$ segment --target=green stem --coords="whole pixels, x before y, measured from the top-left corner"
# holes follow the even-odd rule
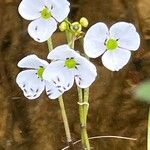
[[[149,107],[148,120],[148,125],[147,138],[147,150],[150,150],[150,109]]]
[[[50,37],[47,41],[49,52],[53,50],[53,48],[52,39]]]
[[[61,96],[58,98],[60,107],[63,120],[65,130],[67,141],[69,145],[70,150],[73,150],[73,144],[70,131],[69,125],[66,112],[63,100],[63,97]],[[48,46],[49,52],[53,50],[53,45],[52,40],[50,37],[47,42]]]
[[[84,148],[85,147],[86,147],[85,143],[84,136],[83,128],[85,127],[84,122],[84,110],[82,104],[81,106],[80,104],[84,103],[83,102],[83,92],[81,88],[77,87],[78,93],[79,104],[80,103],[79,105],[79,114],[80,118],[81,130],[81,142]]]
[[[84,109],[85,117],[85,124],[87,122],[87,118],[89,106],[88,104],[90,102],[88,102],[89,100],[89,88],[85,88],[87,89],[84,89],[84,102],[87,103],[87,104],[84,105]]]
[[[84,117],[84,123],[85,127],[83,129],[83,134],[85,142],[86,148],[88,150],[90,150],[90,146],[87,130],[87,118],[89,106],[88,100],[89,102],[89,88],[86,88],[86,90],[85,88],[83,92],[84,96],[84,103],[86,104],[83,105]]]
[[[80,118],[81,130],[81,140],[83,148],[87,150],[90,150],[90,145],[87,132],[87,118],[88,110],[89,106],[87,104],[83,104],[84,102],[88,103],[89,95],[89,90],[88,88],[84,90],[84,94],[83,96],[83,91],[82,89],[78,87],[77,90],[78,90],[79,106],[79,114]],[[75,38],[72,34],[71,38],[72,39],[68,41],[69,46],[73,49],[74,49],[74,44]],[[70,37],[67,37],[67,39],[70,39]],[[68,36],[68,34],[65,35]]]
[[[62,116],[65,129],[66,137],[67,137],[67,141],[70,147],[70,149],[73,149],[73,145],[71,136],[70,131],[69,125],[66,113],[64,104],[63,97],[61,96],[57,99],[59,100],[59,104],[61,109],[61,112]]]

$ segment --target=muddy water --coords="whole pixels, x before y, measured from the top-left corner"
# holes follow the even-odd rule
[[[140,32],[142,39],[142,44],[140,50],[134,53],[130,62],[123,70],[113,74],[101,65],[100,59],[93,61],[97,65],[99,75],[94,85],[92,85],[90,93],[90,107],[88,119],[88,126],[89,136],[106,135],[117,135],[137,138],[137,141],[133,141],[117,139],[103,139],[91,140],[91,143],[94,150],[146,150],[146,127],[147,121],[148,105],[144,103],[135,100],[131,93],[140,81],[147,79],[150,75],[150,52],[149,50],[150,46],[149,42],[150,36],[150,4],[149,0],[98,0],[74,0],[72,3],[72,10],[70,16],[73,20],[76,20],[83,16],[87,17],[89,20],[91,25],[99,21],[102,21],[110,25],[117,21],[124,20],[134,23]],[[17,8],[19,1],[8,0],[4,1],[0,0],[0,5],[0,85],[0,150],[59,150],[67,145],[65,139],[65,135],[58,102],[48,100],[45,94],[35,101],[29,101],[23,97],[21,90],[17,86],[15,82],[15,77],[20,70],[16,67],[17,62],[26,55],[35,53],[42,58],[46,58],[48,52],[46,44],[39,44],[33,41],[28,35],[26,30],[28,22],[24,20],[18,15]],[[75,86],[73,89],[65,94],[65,103],[69,120],[72,136],[74,141],[80,139],[80,128],[78,114],[77,96]],[[54,45],[56,46],[66,42],[63,34],[58,32],[54,36]],[[76,44],[77,48],[81,49],[80,45]],[[75,149],[79,149],[81,148],[76,146]]]

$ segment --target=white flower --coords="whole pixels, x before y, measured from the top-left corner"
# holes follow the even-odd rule
[[[22,90],[24,94],[24,96],[28,98],[29,99],[35,99],[39,97],[46,87],[47,94],[50,99],[55,99],[62,95],[62,94],[55,85],[54,82],[57,83],[58,81],[59,80],[55,77],[53,77],[53,81],[52,82],[48,82],[43,79],[43,73],[48,64],[46,61],[39,58],[35,55],[30,55],[26,57],[19,61],[18,66],[21,68],[27,68],[27,70],[21,71],[17,76],[16,81],[19,86]],[[50,77],[50,74],[49,75]]]
[[[48,81],[51,82],[53,76],[54,78],[56,75],[59,80],[59,82],[55,83],[62,94],[66,91],[70,89],[73,85],[75,80],[77,85],[81,88],[86,88],[88,87],[94,82],[97,75],[96,67],[88,60],[76,52],[67,45],[64,45],[56,47],[53,51],[52,51],[49,53],[48,58],[49,59],[53,61],[48,65],[43,74],[43,78]],[[51,74],[51,76],[48,75]],[[60,82],[61,84],[58,83]]]
[[[22,0],[20,4],[18,9],[20,14],[24,19],[29,20],[34,20],[29,24],[28,28],[28,32],[29,34],[35,41],[39,42],[43,42],[49,39],[54,32],[56,31],[57,27],[57,22],[61,22],[68,16],[70,9],[70,3],[66,0]]]
[[[140,37],[138,33],[136,32],[136,28],[130,23],[123,22],[119,22],[111,26],[110,31],[108,28],[104,23],[99,22],[92,26],[87,32],[84,39],[84,48],[85,52],[89,57],[94,58],[98,57],[103,54],[102,58],[102,62],[105,67],[112,71],[118,71],[122,68],[127,64],[129,60],[131,55],[131,51],[135,51],[139,48],[140,44]]]

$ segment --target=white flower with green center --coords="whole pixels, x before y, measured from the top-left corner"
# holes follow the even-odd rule
[[[62,22],[68,15],[70,11],[70,3],[66,0],[22,0],[20,4],[18,9],[20,14],[24,19],[29,20],[34,20],[29,24],[28,28],[28,32],[31,37],[36,41],[38,42],[42,42],[47,41],[56,30],[57,28],[57,24],[58,22]]]
[[[84,50],[87,55],[92,58],[96,58],[103,54],[102,58],[102,62],[105,67],[112,71],[118,71],[125,66],[128,62],[131,56],[131,51],[135,51],[139,48],[140,44],[140,37],[136,30],[136,29],[133,24],[124,22],[118,22],[111,26],[110,31],[108,28],[104,23],[99,22],[92,26],[87,32],[84,39]]]
[[[55,82],[56,86],[57,86],[59,91],[63,94],[66,91],[70,89],[73,85],[75,79],[76,84],[81,88],[86,88],[88,87],[94,82],[97,75],[96,67],[88,60],[84,57],[83,57],[78,53],[76,52],[67,45],[63,45],[56,47],[54,50],[49,53],[48,58],[49,59],[53,61],[48,65],[43,74],[43,78],[48,81],[51,82],[53,77],[57,76],[58,79],[61,84]],[[48,75],[51,74],[51,76]]]
[[[16,81],[19,86],[22,90],[24,94],[24,96],[28,98],[29,99],[35,99],[39,97],[46,87],[47,94],[50,99],[55,99],[62,95],[62,94],[56,86],[56,84],[61,84],[58,77],[57,76],[53,77],[51,82],[48,82],[43,79],[43,73],[45,69],[48,65],[48,62],[39,58],[35,55],[30,55],[26,57],[19,61],[18,66],[21,68],[27,68],[29,69],[20,72],[17,76]],[[50,73],[49,76],[51,75]]]

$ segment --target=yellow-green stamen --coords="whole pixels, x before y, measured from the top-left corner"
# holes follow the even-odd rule
[[[40,67],[39,68],[37,72],[38,77],[42,79],[44,78],[42,76],[45,69],[46,68]]]
[[[77,63],[74,58],[69,58],[71,59],[67,59],[65,62],[65,66],[69,69],[71,69],[75,68]]]
[[[52,17],[52,15],[48,8],[46,6],[41,12],[41,17],[44,19],[48,19]]]
[[[110,39],[106,42],[106,46],[108,50],[113,50],[117,48],[118,48],[118,41],[114,39]]]

